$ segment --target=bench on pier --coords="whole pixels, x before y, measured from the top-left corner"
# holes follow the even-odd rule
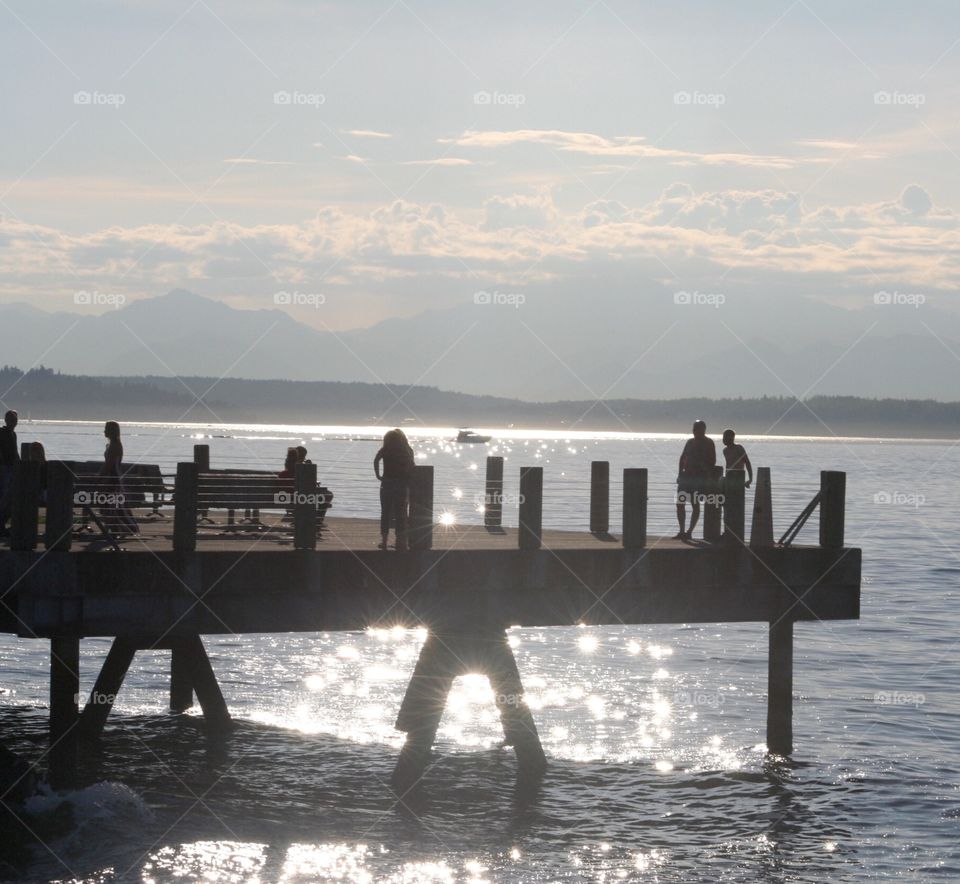
[[[311,490],[296,492],[294,478],[282,478],[273,472],[252,470],[217,469],[197,473],[197,499],[198,521],[214,524],[208,513],[212,510],[227,510],[227,523],[222,528],[229,531],[246,530],[264,530],[265,526],[260,519],[261,511],[291,511],[301,495],[305,498],[299,502],[311,504],[316,509],[315,526],[321,528],[326,511],[332,506],[333,493],[326,487],[314,482]],[[244,516],[238,521],[236,513],[243,510]]]

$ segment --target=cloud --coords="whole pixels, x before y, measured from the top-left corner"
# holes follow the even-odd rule
[[[796,192],[771,190],[700,191],[677,181],[647,203],[632,206],[609,198],[578,206],[557,205],[550,190],[503,194],[487,199],[480,212],[456,211],[442,204],[397,200],[366,210],[347,211],[333,205],[298,223],[247,226],[221,221],[208,224],[157,224],[128,228],[114,226],[84,234],[0,218],[0,295],[7,300],[29,299],[42,307],[44,294],[61,293],[60,307],[71,309],[64,293],[80,288],[125,292],[130,298],[186,285],[209,294],[235,297],[276,290],[278,286],[323,286],[332,306],[339,291],[347,300],[376,298],[382,309],[370,322],[404,308],[444,304],[465,286],[548,283],[593,284],[616,278],[667,280],[701,288],[722,277],[727,285],[762,285],[771,294],[801,290],[826,297],[831,292],[875,292],[879,287],[952,293],[960,284],[960,217],[937,205],[924,188],[912,183],[884,202],[841,206],[806,206]]]
[[[600,157],[627,157],[665,160],[677,165],[699,165],[716,166],[729,165],[779,169],[793,168],[803,162],[814,162],[816,158],[805,158],[770,155],[757,155],[732,152],[715,152],[707,153],[658,147],[647,143],[644,136],[615,136],[611,138],[591,133],[553,130],[522,129],[506,131],[484,131],[468,130],[454,139],[440,139],[440,143],[446,143],[468,148],[499,148],[522,144],[537,144],[562,151]]]
[[[389,139],[393,137],[392,133],[387,133],[374,130],[354,129],[349,130],[341,130],[342,134],[344,134],[359,137],[383,139]]]

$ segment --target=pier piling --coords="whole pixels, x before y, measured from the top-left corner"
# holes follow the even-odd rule
[[[426,465],[418,465],[414,467],[410,488],[408,536],[409,549],[417,551],[431,550],[433,544],[434,500],[434,467]]]
[[[485,492],[484,501],[484,525],[488,528],[500,528],[502,524],[503,479],[504,461],[503,456],[487,456],[486,461]]]
[[[646,468],[625,468],[623,472],[623,511],[622,538],[623,546],[628,549],[640,549],[646,546],[648,489],[648,472]]]
[[[707,498],[703,508],[703,537],[705,541],[712,542],[720,540],[722,535],[722,507],[719,501],[722,493],[723,479],[723,467],[717,466],[710,469],[706,486]]]
[[[520,549],[531,550],[541,548],[542,538],[543,469],[539,467],[521,467],[520,473],[519,510],[519,529],[518,536]]]
[[[745,472],[741,470],[730,470],[722,480],[724,539],[730,543],[744,543],[745,535]]]
[[[756,478],[751,526],[750,543],[751,548],[773,547],[774,541],[772,510],[772,496],[770,467],[758,467],[756,473]]]
[[[589,529],[592,534],[608,534],[610,526],[609,519],[609,503],[610,465],[608,461],[592,461],[591,466],[590,495],[590,506],[589,510],[590,518]]]
[[[73,783],[75,775],[78,749],[79,693],[79,639],[75,637],[57,637],[50,640],[50,690],[48,776],[51,786],[56,789],[65,788]]]

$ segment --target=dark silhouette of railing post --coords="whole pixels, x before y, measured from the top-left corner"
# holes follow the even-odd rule
[[[173,549],[179,551],[196,551],[197,538],[198,492],[198,469],[196,463],[182,462],[177,465],[174,494],[174,522]]]
[[[725,541],[731,543],[743,543],[745,536],[745,472],[741,470],[731,470],[724,477],[721,484],[723,499],[722,505]]]
[[[647,524],[648,470],[644,468],[626,468],[623,472],[623,517],[622,540],[624,548],[639,549],[646,546]]]
[[[845,518],[845,495],[846,473],[837,471],[821,471],[821,480],[819,540],[821,546],[829,548],[842,548],[844,544]]]
[[[502,524],[503,476],[504,466],[504,459],[500,456],[487,456],[486,461],[485,494],[484,499],[484,525],[489,528],[499,528]]]
[[[317,496],[317,466],[312,463],[298,463],[295,467],[294,492],[294,549],[316,549],[317,543],[316,530]]]
[[[720,539],[722,534],[722,508],[716,496],[707,501],[702,508],[703,528],[703,540],[712,542]],[[723,467],[716,466],[710,469],[705,486],[707,494],[717,496],[722,493],[722,487]]]
[[[418,465],[414,467],[410,488],[408,531],[408,543],[411,550],[421,551],[432,549],[434,514],[434,467],[429,465]]]
[[[540,549],[542,541],[543,467],[521,467],[520,474],[519,525],[518,540],[520,549]]]
[[[68,466],[60,461],[50,461],[47,466],[46,521],[44,544],[47,550],[65,552],[71,550],[74,509],[74,477]]]
[[[10,549],[16,551],[32,551],[37,547],[41,468],[41,464],[35,461],[21,460],[16,467],[13,480],[11,503]]]
[[[591,466],[590,495],[590,507],[589,511],[590,521],[589,529],[591,533],[600,534],[608,534],[610,526],[609,521],[609,507],[610,465],[608,461],[592,461]]]
[[[200,472],[209,472],[210,468],[210,446],[207,444],[195,444],[193,447],[193,461]]]
[[[759,467],[756,471],[756,477],[750,539],[750,548],[770,547],[774,546],[774,539],[772,515],[772,497],[770,467]]]

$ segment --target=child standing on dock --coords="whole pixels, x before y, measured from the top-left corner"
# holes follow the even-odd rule
[[[747,475],[744,487],[750,487],[753,476],[753,468],[744,446],[735,442],[735,431],[729,428],[724,430],[722,438],[724,446],[723,451],[727,473],[735,470],[746,471]]]
[[[403,431],[399,429],[392,429],[385,434],[382,446],[375,456],[374,463],[375,475],[381,483],[380,491],[381,513],[380,525],[382,538],[379,545],[379,549],[387,549],[387,542],[391,520],[394,524],[396,533],[396,550],[401,551],[407,549],[406,525],[410,482],[413,474],[414,458],[412,449]]]

